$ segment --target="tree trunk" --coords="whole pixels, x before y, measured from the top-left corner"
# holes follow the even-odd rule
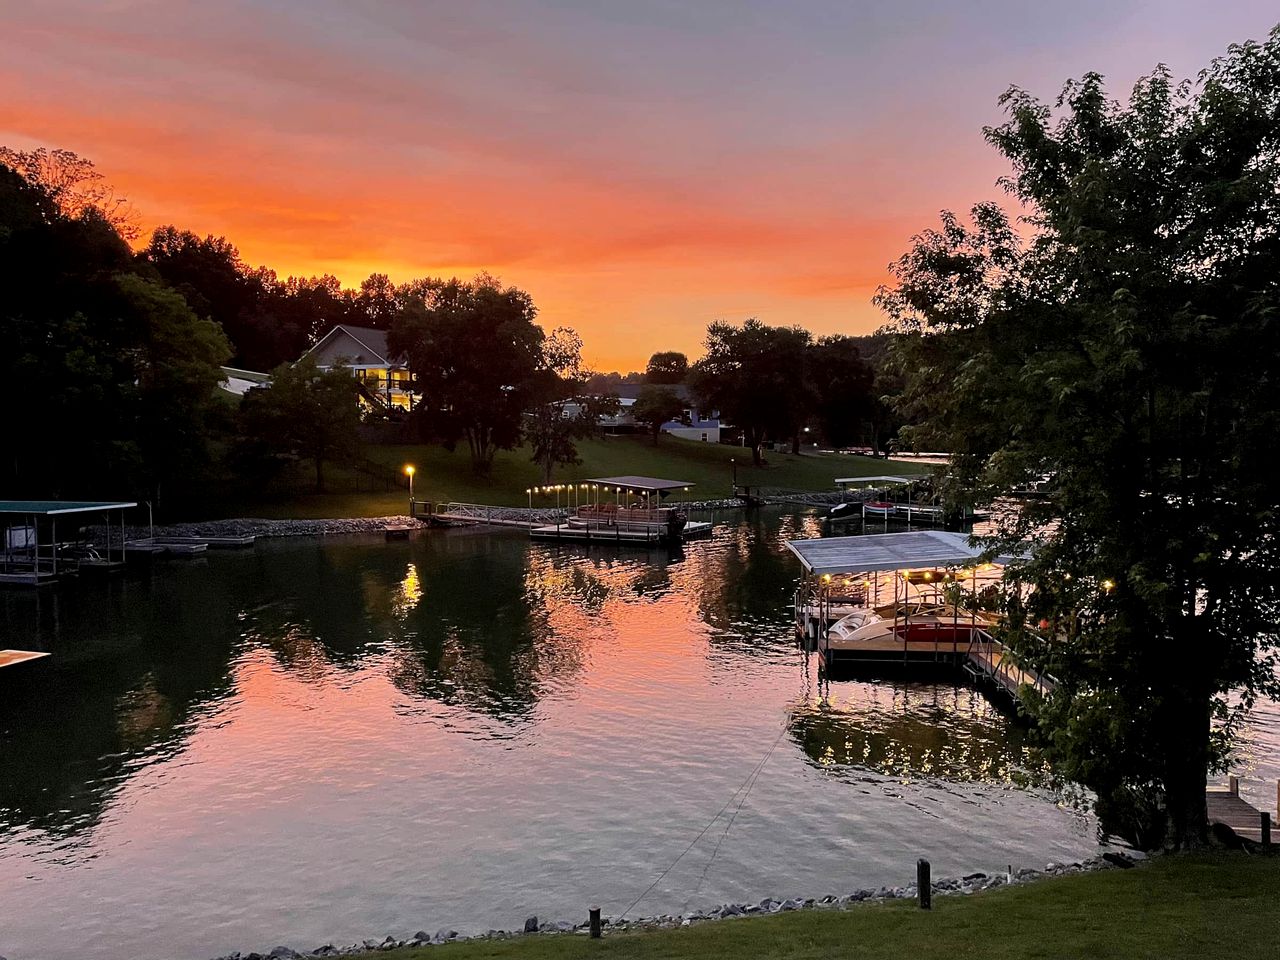
[[[800,455],[800,436],[798,432],[792,436],[792,455]]]
[[[1207,809],[1205,794],[1208,771],[1208,747],[1211,713],[1209,695],[1197,693],[1191,695],[1172,712],[1178,735],[1171,739],[1171,750],[1166,762],[1164,781],[1167,824],[1166,847],[1181,850],[1201,848],[1207,844],[1208,834]]]

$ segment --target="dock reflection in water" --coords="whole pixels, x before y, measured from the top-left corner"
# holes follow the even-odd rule
[[[264,542],[254,551],[131,571],[116,582],[76,584],[41,594],[0,594],[7,645],[55,654],[0,697],[0,955],[54,958],[198,958],[285,943],[299,948],[450,925],[462,932],[520,925],[526,916],[577,918],[591,901],[616,914],[671,863],[776,746],[733,822],[721,819],[636,910],[648,914],[773,895],[816,895],[909,880],[916,856],[931,856],[938,874],[1088,855],[1094,827],[1039,784],[1015,728],[974,692],[955,688],[836,682],[819,695],[813,663],[793,645],[788,607],[797,574],[780,541],[812,526],[812,518],[761,512],[676,555],[528,542],[518,534],[458,531],[389,544],[380,538]]]

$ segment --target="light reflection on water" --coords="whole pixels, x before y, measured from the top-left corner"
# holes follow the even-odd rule
[[[813,661],[793,645],[787,609],[798,572],[781,539],[817,533],[813,517],[771,514],[727,525],[680,556],[528,544],[520,535],[457,530],[394,544],[371,538],[261,544],[253,553],[213,555],[203,564],[162,564],[112,583],[81,584],[41,596],[0,594],[8,645],[52,649],[51,668],[5,690],[0,719],[0,955],[199,958],[283,942],[299,948],[450,925],[464,932],[520,925],[527,915],[577,918],[591,901],[616,914],[653,880],[769,758],[731,823],[723,817],[636,910],[643,914],[773,895],[816,895],[909,880],[916,856],[930,856],[938,875],[1087,855],[1094,847],[1092,822],[1059,803],[1011,722],[974,691],[945,684],[855,681],[818,685]]]

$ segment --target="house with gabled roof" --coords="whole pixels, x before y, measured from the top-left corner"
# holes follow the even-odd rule
[[[412,410],[417,398],[410,388],[411,377],[406,357],[392,354],[388,346],[387,331],[339,323],[323,336],[302,356],[312,358],[318,369],[327,371],[343,363],[361,383],[361,399],[371,407],[387,410],[395,408]]]

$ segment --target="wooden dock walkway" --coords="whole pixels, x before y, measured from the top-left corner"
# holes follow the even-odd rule
[[[1260,810],[1239,796],[1239,779],[1235,776],[1229,776],[1227,788],[1206,789],[1207,814],[1210,825],[1220,824],[1229,828],[1240,838],[1265,845],[1270,843],[1271,812]],[[1277,799],[1280,806],[1280,782],[1277,786]],[[1264,820],[1266,824],[1264,837]]]
[[[50,654],[42,652],[8,649],[2,649],[0,653],[0,669],[11,667],[50,656]]]

